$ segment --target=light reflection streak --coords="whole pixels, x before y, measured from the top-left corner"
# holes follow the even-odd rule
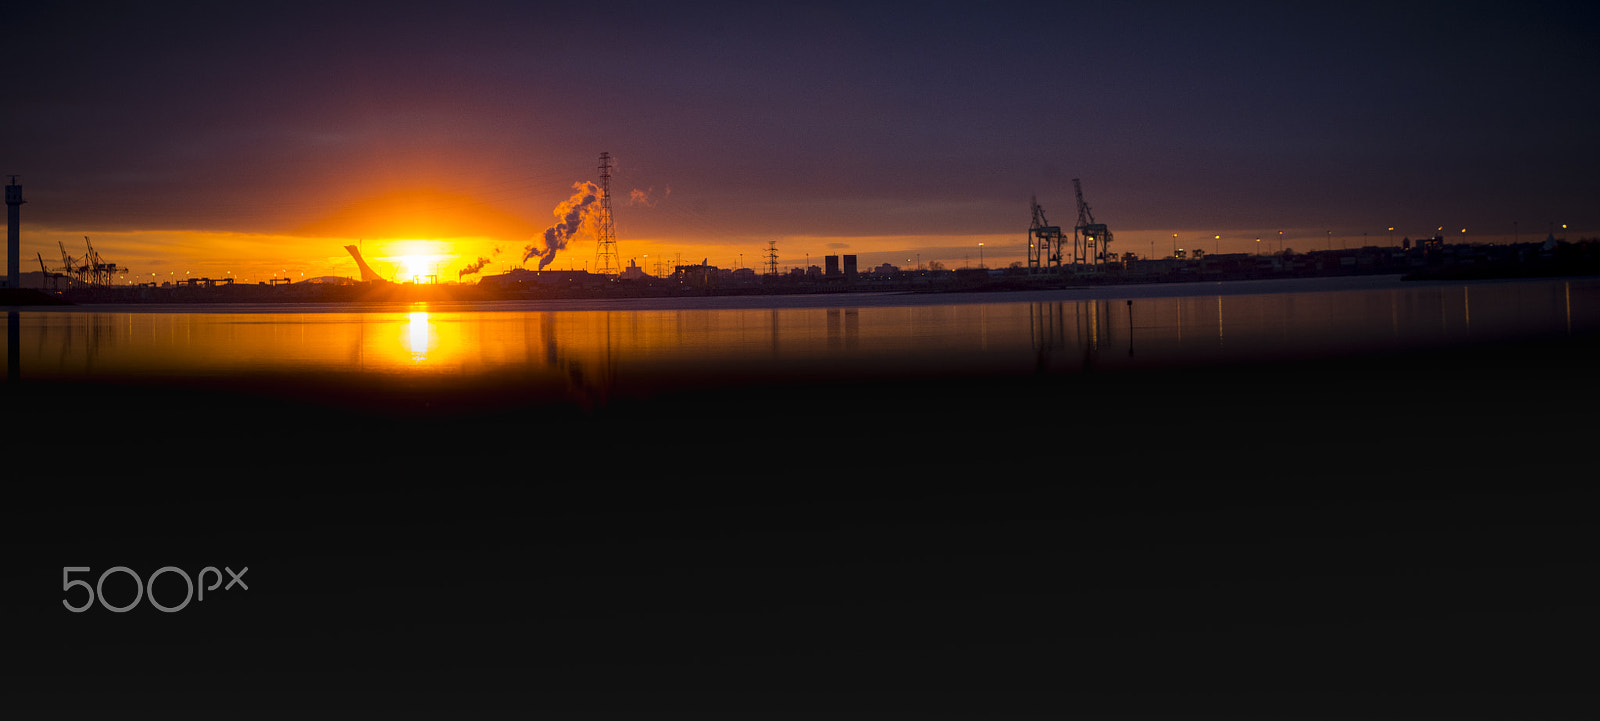
[[[1217,334],[1219,348],[1223,343],[1223,300],[1221,294],[1216,297],[1217,303]]]
[[[1398,298],[1396,292],[1391,291],[1390,295],[1391,327],[1391,336],[1398,337]]]
[[[236,374],[348,374],[424,377],[450,383],[509,377],[517,384],[554,384],[602,404],[615,392],[627,392],[644,378],[756,379],[785,373],[838,375],[942,371],[1067,373],[1122,366],[1156,366],[1277,356],[1318,356],[1459,342],[1427,330],[1449,323],[1442,296],[1463,287],[1464,316],[1470,319],[1470,292],[1464,286],[1407,286],[1359,295],[1263,294],[1216,300],[1217,343],[1195,345],[1209,319],[1184,307],[1205,296],[1179,296],[1144,303],[1150,319],[1140,326],[1140,353],[1101,357],[1098,351],[1120,344],[1114,333],[1133,324],[1104,299],[801,308],[514,311],[401,307],[386,311],[316,312],[190,312],[20,311],[18,375],[43,380],[102,377],[218,378]],[[1566,331],[1569,336],[1596,330],[1593,314],[1573,313],[1572,285],[1578,285],[1578,305],[1600,293],[1600,285],[1590,280],[1543,284],[1480,286],[1480,318],[1471,335],[1477,340]],[[1228,302],[1236,308],[1235,326],[1226,329]],[[1392,332],[1380,333],[1385,314]]]
[[[428,313],[423,311],[409,313],[408,333],[406,337],[407,349],[410,353],[412,361],[419,364],[425,362],[430,348],[430,318]]]

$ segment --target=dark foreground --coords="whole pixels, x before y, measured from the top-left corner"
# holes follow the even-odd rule
[[[427,710],[506,708],[573,718],[630,718],[725,712],[756,718],[822,718],[844,713],[949,717],[1563,717],[1598,704],[1589,657],[1599,638],[1594,481],[1598,345],[1578,341],[1328,363],[1039,378],[927,378],[859,386],[786,380],[557,405],[497,388],[383,388],[343,379],[229,379],[206,385],[7,388],[12,469],[0,513],[7,564],[0,622],[7,688],[0,707],[71,713],[150,707]],[[129,613],[67,612],[87,591],[63,588],[63,566],[89,566],[89,586],[117,564],[148,577],[161,566],[249,568],[244,583],[168,615],[143,602]],[[183,599],[183,580],[169,573],[154,587],[166,606]],[[134,598],[126,574],[104,582],[116,605]]]

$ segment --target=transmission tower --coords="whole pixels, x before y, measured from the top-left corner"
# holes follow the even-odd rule
[[[619,275],[621,270],[616,243],[614,223],[612,212],[611,195],[609,189],[612,166],[611,157],[608,152],[601,152],[599,165],[600,175],[601,204],[597,231],[598,235],[596,273],[603,275]]]
[[[774,278],[778,276],[778,258],[775,240],[768,240],[768,248],[765,255],[765,259],[766,268],[765,275]]]

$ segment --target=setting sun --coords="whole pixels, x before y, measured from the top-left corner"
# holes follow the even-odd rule
[[[396,281],[407,282],[414,278],[420,281],[431,275],[438,275],[445,265],[455,260],[456,254],[450,252],[450,244],[441,241],[415,239],[395,241],[388,244],[389,254],[380,259],[398,267]]]

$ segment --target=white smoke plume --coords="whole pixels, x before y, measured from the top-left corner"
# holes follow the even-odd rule
[[[492,261],[488,258],[480,256],[475,262],[469,265],[458,272],[458,280],[466,275],[477,273]]]
[[[544,232],[541,245],[537,243],[526,246],[523,263],[536,256],[540,258],[538,269],[542,270],[554,260],[557,252],[565,248],[570,240],[574,237],[592,212],[592,205],[599,197],[600,189],[591,182],[580,182],[572,185],[576,192],[570,199],[557,206],[554,213],[559,221]]]
[[[659,196],[655,195],[653,186],[646,190],[634,189],[630,191],[630,195],[629,206],[641,205],[647,208],[652,208],[670,196],[671,190],[668,185]]]

